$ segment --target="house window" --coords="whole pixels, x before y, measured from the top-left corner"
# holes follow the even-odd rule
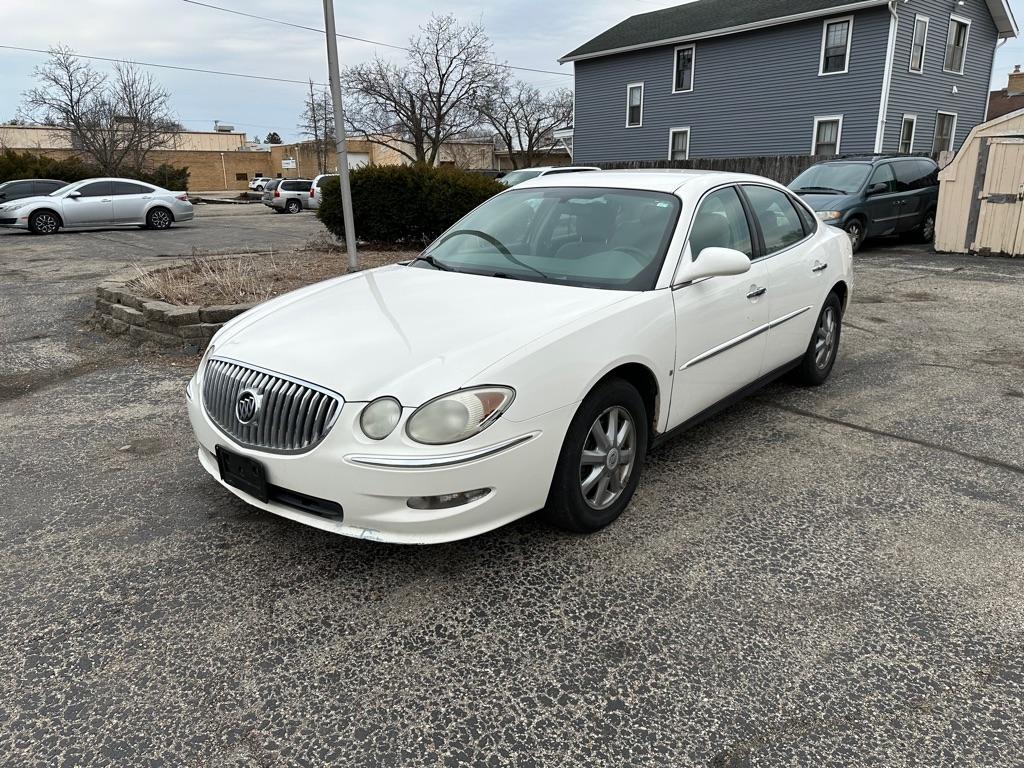
[[[936,154],[943,151],[952,151],[954,145],[954,141],[956,129],[957,115],[953,113],[938,112],[937,114],[932,153]]]
[[[844,18],[828,21],[824,24],[821,55],[820,75],[839,74],[848,72],[850,48],[852,35],[853,17]]]
[[[916,115],[908,115],[903,116],[901,130],[899,148],[899,153],[909,154],[913,152],[913,147],[916,128]]]
[[[929,23],[929,18],[918,14],[915,18],[910,57],[909,72],[922,73],[924,66],[924,57],[926,48]]]
[[[693,90],[693,84],[695,49],[695,45],[688,45],[679,47],[675,49],[675,59],[674,80],[673,93],[688,92]]]
[[[944,70],[960,74],[963,73],[971,20],[951,15],[944,61]]]
[[[670,131],[670,143],[669,160],[676,161],[689,159],[690,128],[686,128],[675,128]]]
[[[626,127],[638,127],[642,125],[643,109],[643,101],[644,87],[643,83],[635,83],[627,86],[627,114]]]
[[[245,173],[236,173],[236,181],[247,181],[249,176]]]
[[[812,155],[819,156],[834,156],[839,154],[840,148],[843,116],[823,116],[815,118],[812,148]]]

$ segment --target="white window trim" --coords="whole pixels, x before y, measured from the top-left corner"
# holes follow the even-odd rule
[[[669,139],[668,160],[673,161],[673,155],[674,137],[676,133],[686,133],[686,139],[685,160],[689,160],[691,136],[691,130],[689,126],[681,127],[671,128],[669,132]]]
[[[908,72],[918,74],[924,74],[925,64],[925,60],[927,49],[928,38],[930,30],[930,17],[919,14],[916,14],[913,26],[911,32],[911,43],[908,64]],[[924,21],[925,25],[925,32],[921,56],[921,68],[917,70],[913,69],[913,48],[917,25],[919,21]]]
[[[905,124],[908,120],[912,122],[913,127],[911,132],[910,141],[910,146],[906,153],[910,154],[913,153],[913,149],[916,138],[916,130],[918,119],[916,114],[905,113],[901,121],[899,137],[897,147],[897,152],[902,152],[902,143]]]
[[[932,144],[934,149],[935,140],[938,128],[938,116],[941,115],[951,116],[953,119],[950,135],[949,143],[947,147],[938,151],[952,151],[955,145],[955,141],[958,121],[958,113],[939,110],[936,113],[936,119],[933,134],[933,140]]]
[[[625,128],[639,128],[643,126],[644,102],[645,91],[644,82],[627,83],[626,89],[627,93],[626,115]],[[640,119],[639,123],[631,124],[629,116],[630,108],[630,93],[635,87],[640,87]]]
[[[951,14],[949,18],[949,24],[947,28],[946,42],[943,52],[943,70],[941,71],[954,74],[963,75],[966,64],[972,22],[970,18],[955,14]],[[954,22],[964,23],[967,27],[963,49],[963,56],[960,69],[956,70],[946,69],[946,62],[950,45],[949,34],[952,28]]]
[[[678,46],[674,49],[673,60],[673,70],[672,74],[673,94],[680,93],[689,93],[693,92],[695,84],[696,54],[696,45],[692,43]],[[691,85],[689,89],[676,89],[676,83],[678,68],[678,60],[679,52],[685,49],[692,49],[691,64]]]
[[[826,19],[823,23],[821,47],[819,61],[819,76],[828,76],[846,74],[849,72],[851,50],[852,46],[852,40],[854,29],[854,15],[839,17]],[[828,29],[830,25],[843,22],[849,22],[844,68],[843,70],[834,72],[825,72],[824,70],[827,35]]]
[[[817,153],[818,129],[820,123],[825,122],[838,122],[837,138],[836,143],[836,156],[841,155],[841,145],[843,125],[843,115],[837,115],[815,116],[812,137],[811,155],[816,157]]]

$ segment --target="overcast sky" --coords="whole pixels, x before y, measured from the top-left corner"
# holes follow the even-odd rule
[[[0,44],[43,49],[61,42],[84,54],[305,80],[327,81],[324,36],[229,14],[174,0],[7,0],[3,5]],[[572,65],[559,66],[558,57],[629,15],[679,4],[679,0],[486,0],[443,0],[429,3],[413,0],[378,0],[372,3],[335,0],[338,32],[402,46],[431,13],[452,12],[465,21],[481,21],[487,29],[499,60],[510,64],[572,74]],[[210,130],[216,118],[256,137],[275,129],[287,140],[297,138],[296,124],[304,102],[302,86],[193,73],[152,70],[172,94],[172,108],[189,129]],[[43,61],[43,56],[0,49],[0,121],[12,118],[18,110],[22,92],[32,85],[32,69]],[[316,0],[287,3],[259,0],[205,0],[212,4],[315,27],[322,26],[322,3]],[[1002,88],[1014,63],[1024,64],[1024,41],[1014,40],[1004,45],[997,58],[993,85]],[[352,64],[375,55],[400,56],[401,52],[343,39],[341,46],[343,64]],[[572,85],[571,77],[519,71],[518,75],[544,89]],[[1010,0],[1018,21],[1024,21],[1023,0]]]

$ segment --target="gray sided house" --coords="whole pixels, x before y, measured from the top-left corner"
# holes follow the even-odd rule
[[[574,160],[575,164],[767,155],[821,155],[896,152],[927,153],[958,149],[972,127],[984,120],[997,41],[1017,36],[1017,26],[1006,0],[699,0],[689,4],[630,17],[560,59],[575,64]]]

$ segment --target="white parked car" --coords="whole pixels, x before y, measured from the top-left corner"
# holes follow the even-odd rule
[[[20,199],[0,207],[0,226],[28,230],[35,234],[54,234],[60,229],[103,228],[113,226],[138,226],[153,229],[167,229],[177,222],[191,221],[194,216],[193,206],[185,192],[174,192],[135,180],[116,178],[95,178],[68,184],[46,195]]]
[[[536,167],[520,169],[511,171],[498,178],[497,181],[508,187],[512,187],[532,179],[552,175],[557,175],[573,173],[597,171],[601,168],[584,166],[548,166],[546,167]]]
[[[466,216],[411,262],[343,276],[276,298],[231,321],[215,336],[186,392],[201,465],[241,499],[261,509],[335,533],[388,542],[434,543],[474,536],[541,509],[555,524],[586,533],[608,525],[625,510],[641,478],[647,449],[785,372],[804,385],[821,385],[833,369],[852,286],[851,240],[842,232],[819,222],[812,210],[784,187],[759,177],[691,171],[575,173],[536,179],[494,197]]]
[[[268,177],[254,177],[248,184],[250,190],[262,192],[266,186],[272,179]]]

